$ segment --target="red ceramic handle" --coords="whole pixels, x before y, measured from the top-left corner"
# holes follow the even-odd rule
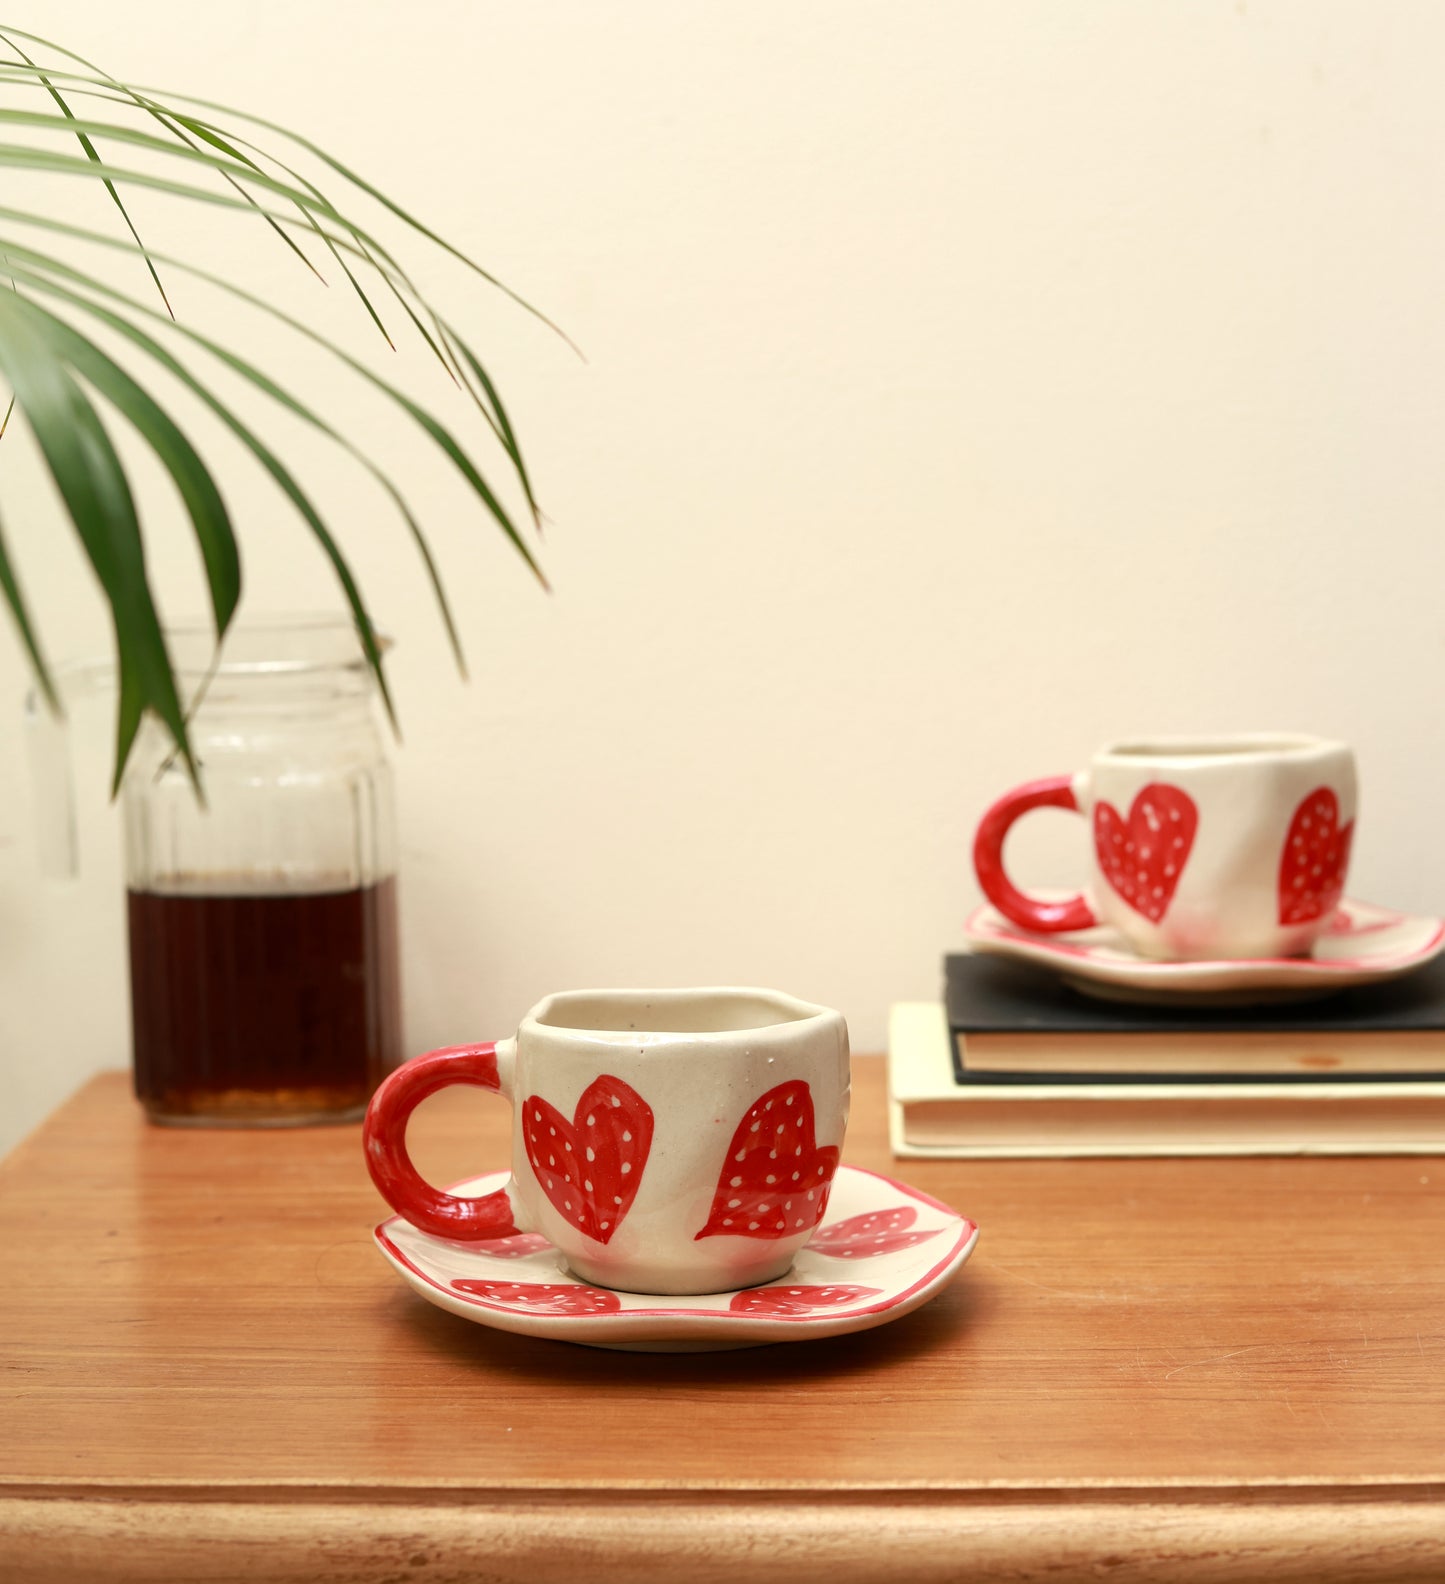
[[[1085,929],[1099,922],[1082,893],[1064,900],[1046,901],[1030,897],[1014,886],[1003,869],[1003,845],[1009,829],[1020,816],[1038,807],[1055,807],[1080,812],[1070,776],[1040,779],[1013,789],[993,804],[980,822],[974,842],[974,864],[979,883],[988,899],[1009,921],[1028,931],[1047,933]]]
[[[493,1043],[445,1048],[413,1058],[391,1073],[372,1098],[363,1126],[365,1157],[374,1183],[390,1206],[411,1224],[430,1235],[475,1241],[516,1234],[513,1206],[506,1187],[475,1199],[451,1195],[429,1185],[412,1164],[405,1145],[406,1124],[416,1106],[439,1090],[453,1084],[467,1084],[502,1093],[503,1088]]]

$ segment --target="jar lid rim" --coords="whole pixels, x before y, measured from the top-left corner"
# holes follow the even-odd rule
[[[197,619],[165,624],[163,631],[172,668],[179,681],[194,681],[210,676],[226,679],[354,673],[365,675],[369,669],[356,626],[348,617],[319,612],[262,614],[238,617],[227,631],[218,656],[213,622]],[[115,671],[112,660],[96,658],[65,663],[55,668],[63,675],[91,675],[98,682]],[[384,656],[394,645],[391,635],[380,628],[373,628],[378,648]]]

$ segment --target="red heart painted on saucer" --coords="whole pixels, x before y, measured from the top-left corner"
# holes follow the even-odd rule
[[[585,1315],[618,1311],[622,1307],[616,1293],[587,1285],[571,1284],[520,1283],[476,1278],[454,1279],[450,1285],[462,1293],[524,1308],[529,1312],[553,1315]]]
[[[1296,809],[1283,846],[1279,876],[1279,921],[1283,924],[1304,923],[1334,915],[1342,897],[1355,822],[1340,826],[1338,798],[1333,790],[1323,785],[1309,793]]]
[[[808,1316],[825,1309],[836,1308],[879,1294],[883,1289],[854,1285],[837,1284],[833,1285],[781,1286],[747,1289],[736,1294],[729,1305],[730,1313],[773,1316],[782,1318]]]
[[[1099,802],[1094,811],[1094,837],[1099,868],[1106,882],[1129,906],[1157,925],[1168,910],[1193,845],[1198,822],[1197,807],[1185,790],[1165,783],[1150,783],[1133,800],[1127,822],[1108,801]]]
[[[707,1223],[694,1239],[730,1235],[778,1240],[817,1224],[824,1212],[839,1156],[838,1146],[816,1146],[814,1105],[808,1083],[793,1079],[765,1092],[748,1111],[734,1132],[720,1176]]]
[[[531,1096],[524,1103],[524,1135],[528,1159],[548,1199],[567,1220],[595,1240],[606,1245],[629,1211],[638,1191],[652,1141],[654,1120],[651,1108],[627,1083],[611,1075],[601,1075],[583,1092],[571,1122],[541,1097]]]
[[[810,1251],[840,1258],[863,1258],[906,1249],[935,1236],[938,1230],[908,1231],[917,1219],[917,1211],[911,1207],[900,1207],[889,1211],[860,1214],[837,1222],[817,1232],[807,1245]]]

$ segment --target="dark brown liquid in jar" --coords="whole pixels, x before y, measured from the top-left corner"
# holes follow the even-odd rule
[[[374,884],[338,890],[254,891],[208,881],[207,889],[133,890],[128,893],[134,1068],[136,1095],[154,1120],[176,1122],[286,1123],[359,1116],[377,1085],[402,1058],[395,879]]]

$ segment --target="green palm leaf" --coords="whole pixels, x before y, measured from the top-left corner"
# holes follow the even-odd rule
[[[571,345],[570,338],[541,311],[334,156],[308,138],[273,121],[216,101],[178,92],[128,84],[106,76],[49,71],[52,78],[124,87],[126,91],[149,99],[171,99],[235,118],[280,136],[319,161],[382,206],[415,232],[439,247],[517,303]],[[69,50],[42,37],[2,23],[7,34],[53,49],[71,59],[80,59]]]
[[[181,142],[189,142],[188,136],[160,109],[149,105],[143,98],[126,92],[121,84],[113,83],[119,93],[99,95],[92,89],[82,89],[78,92],[88,97],[99,97],[110,103],[136,105]],[[21,57],[22,62],[36,68],[39,78],[61,110],[68,116],[72,115],[67,101],[54,86],[49,75],[43,74],[33,60],[0,29],[0,38]],[[279,238],[314,273],[319,274],[304,253],[283,229],[268,218],[267,223]],[[141,241],[119,195],[111,184],[110,190],[116,204],[137,244]],[[207,139],[245,163],[245,157],[226,145],[223,139]],[[163,300],[170,306],[152,263],[148,258],[147,264]],[[66,55],[87,66],[93,72],[99,71],[89,61],[66,50]],[[88,154],[93,151],[87,134],[80,133],[77,137]],[[244,196],[246,192],[227,175],[225,180]]]
[[[229,515],[216,485],[186,436],[152,397],[130,375],[89,340],[33,302],[28,315],[53,352],[72,367],[134,424],[171,476],[187,510],[200,547],[209,588],[218,641],[225,634],[239,601],[241,586],[239,553]]]
[[[92,87],[74,90],[113,104],[129,102],[141,108],[184,142],[184,128],[227,155],[234,161],[255,170],[260,170],[243,150],[249,148],[268,158],[331,215],[339,216],[339,212],[314,184],[292,166],[235,135],[223,136],[216,125],[146,97],[144,93],[108,79],[87,79],[108,82],[128,96],[126,101]],[[495,416],[472,384],[455,356],[451,343],[454,332],[442,325],[435,314],[428,310],[438,335],[436,339],[426,330],[389,275],[381,272],[426,344],[458,384],[467,391],[517,467],[534,521],[540,522],[540,515],[525,468],[521,465],[515,436],[503,415]],[[379,315],[354,274],[341,256],[329,234],[319,227],[309,211],[298,203],[298,212],[333,255],[362,301],[369,315],[390,345],[391,340]],[[231,174],[229,167],[219,173],[299,254],[297,247],[281,228],[273,215],[255,203]],[[129,134],[129,129],[117,129],[114,123],[97,123],[94,127],[116,132],[124,138],[160,152],[174,152],[167,143]],[[369,263],[381,269],[362,235],[351,227],[351,236],[355,251]],[[415,290],[390,254],[386,252],[387,267],[416,295]],[[44,124],[45,118],[28,112],[24,124]],[[490,397],[496,399],[495,387],[484,377],[482,382]],[[0,63],[0,80],[3,80],[4,63]],[[476,365],[474,353],[467,361]],[[189,143],[191,151],[204,155]],[[531,313],[538,312],[524,303]],[[481,272],[489,281],[493,278]]]
[[[128,688],[141,707],[154,710],[169,730],[195,783],[199,784],[186,730],[186,724],[147,577],[139,521],[124,470],[94,406],[38,328],[33,310],[16,292],[0,292],[0,363],[32,430],[111,607],[123,694]],[[127,755],[134,738],[134,727],[123,728],[119,740]],[[117,764],[116,785],[125,759]]]
[[[17,278],[34,288],[80,307],[140,348],[196,395],[234,434],[278,484],[313,531],[336,572],[389,717],[396,718],[382,664],[382,652],[354,578],[334,538],[308,496],[276,456],[236,414],[157,341],[122,316],[66,288],[41,273],[31,272],[12,256],[11,263]],[[374,463],[323,420],[275,386],[263,373],[221,349],[217,349],[230,367],[306,421],[334,439],[367,468],[397,504],[415,538],[431,579],[460,666],[465,670],[453,617],[425,536],[402,496]],[[141,313],[153,312],[132,304]]]
[[[0,243],[0,268],[11,275],[12,290],[0,290],[0,373],[7,377],[110,606],[119,668],[116,783],[147,711],[160,718],[195,780],[184,715],[146,570],[140,511],[88,387],[129,423],[166,469],[185,506],[203,563],[218,637],[224,634],[242,597],[241,558],[220,487],[195,447],[139,378],[69,322],[18,289],[87,315],[180,382],[214,412],[292,502],[333,566],[388,713],[395,718],[373,624],[343,551],[299,481],[268,443],[135,319],[153,319],[348,451],[392,500],[417,545],[460,666],[461,645],[442,580],[421,525],[380,463],[263,369],[189,326],[158,312],[62,259],[15,241]],[[268,299],[143,242],[120,195],[126,184],[249,214],[265,224],[320,278],[296,237],[310,236],[333,256],[377,330],[395,347],[368,289],[372,277],[395,299],[425,347],[488,426],[538,526],[543,520],[510,416],[481,359],[417,288],[390,246],[345,211],[302,170],[214,119],[216,111],[277,138],[346,184],[349,196],[371,199],[411,234],[454,257],[545,322],[551,322],[454,246],[317,144],[272,122],[200,98],[133,86],[103,72],[79,54],[1,22],[0,38],[20,59],[0,61],[0,89],[44,94],[43,108],[0,104],[0,125],[66,138],[81,151],[0,141],[0,167],[82,177],[102,184],[124,220],[129,238],[101,234],[30,210],[0,209],[4,218],[138,256],[160,289],[158,266],[209,282],[318,345],[382,393],[426,433],[545,587],[541,570],[502,500],[449,426],[390,381]],[[57,707],[38,632],[4,538],[0,535],[0,590],[46,697]],[[102,148],[127,146],[161,162],[155,170],[118,165]],[[80,99],[145,118],[145,126],[80,111]],[[34,58],[16,40],[76,62],[79,72]]]
[[[462,475],[537,578],[546,586],[545,577],[505,507],[450,431],[421,406],[346,351],[273,304],[217,276],[164,253],[153,254],[160,263],[208,283],[278,321],[297,334],[323,348],[405,411],[431,438]],[[11,239],[0,239],[0,253],[11,262],[23,260],[46,272],[54,272],[143,315],[155,317],[153,311],[109,285],[89,277],[49,255],[27,247]],[[279,402],[309,421],[316,420],[275,382],[209,338],[180,323],[175,331],[231,364]],[[79,237],[107,248],[132,251],[131,244],[82,228],[27,216],[0,206],[0,219],[15,219]],[[334,238],[341,247],[350,246],[342,239]]]
[[[142,246],[141,240],[121,197],[112,183],[106,182],[106,187],[124,222],[138,246]],[[39,80],[66,118],[72,122],[76,120],[66,101],[47,76],[41,73]],[[100,157],[87,133],[76,129],[77,140],[87,156],[96,163],[100,163]],[[152,261],[147,257],[145,262],[158,292],[169,311],[173,311]],[[19,55],[25,64],[35,66],[35,62],[0,30],[0,38]]]
[[[324,284],[324,279],[306,254],[283,228],[261,210],[259,205],[233,177],[223,172],[223,178],[260,216],[282,243]],[[138,107],[144,110],[179,141],[194,149],[188,134],[163,113],[148,106],[142,101],[136,100]],[[232,151],[242,163],[251,163],[245,156]],[[390,345],[390,338],[377,320],[378,325]],[[376,318],[374,310],[371,317]]]

